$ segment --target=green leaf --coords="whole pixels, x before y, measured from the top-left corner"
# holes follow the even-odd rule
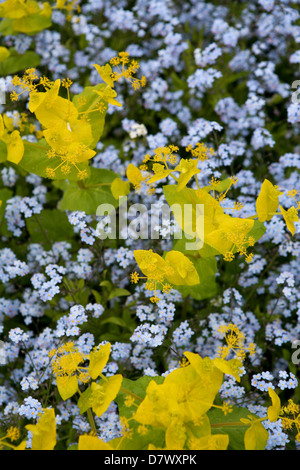
[[[88,387],[85,391],[81,393],[80,397],[77,403],[77,405],[80,411],[80,414],[82,414],[86,412],[90,407],[90,399],[92,394],[92,390],[91,387]]]
[[[212,434],[225,434],[229,435],[229,443],[228,450],[245,450],[244,439],[245,432],[249,429],[249,424],[244,423],[239,420],[244,419],[248,419],[250,415],[253,419],[257,419],[256,415],[251,414],[248,409],[242,407],[238,407],[234,406],[232,412],[225,416],[221,409],[211,409],[207,414],[210,420],[211,426],[211,430]]]
[[[110,185],[117,175],[110,170],[98,169],[91,167],[91,172],[90,177],[81,182],[71,182],[65,191],[63,197],[59,203],[59,210],[79,211],[83,211],[88,214],[96,214],[98,206],[102,204],[109,204],[115,208],[118,206],[118,202],[113,196],[110,189]]]
[[[73,229],[66,214],[57,209],[46,209],[39,214],[26,219],[26,227],[30,234],[32,244],[33,243],[44,243],[44,247],[49,250],[52,246],[54,242],[71,240],[73,235]]]
[[[123,327],[127,327],[127,325],[125,321],[122,318],[113,316],[101,321],[101,325],[108,324],[106,323],[110,323]]]
[[[4,60],[0,64],[0,75],[7,75],[14,74],[22,70],[29,68],[34,68],[39,66],[40,62],[40,56],[32,51],[27,51],[23,54],[18,54],[14,48],[9,49],[10,56]]]
[[[207,258],[200,258],[196,259],[192,258],[191,259],[196,269],[200,279],[200,283],[196,285],[192,286],[181,286],[176,288],[182,293],[183,297],[189,295],[195,299],[200,300],[210,298],[216,295],[217,291],[217,285],[215,280],[215,276],[217,271],[217,263],[216,258],[212,257]]]
[[[2,35],[12,35],[20,32],[28,35],[35,34],[45,29],[50,27],[52,23],[51,16],[49,16],[38,14],[31,14],[33,15],[28,15],[23,18],[12,19],[10,18],[6,18],[1,22],[0,27],[0,31]]]
[[[108,300],[110,300],[114,298],[123,296],[127,296],[131,294],[128,290],[121,288],[116,288],[112,290],[112,291],[109,295]]]
[[[263,236],[266,231],[266,228],[263,223],[258,221],[259,220],[255,220],[254,223],[253,227],[249,233],[248,232],[247,237],[249,237],[251,236],[257,241]]]

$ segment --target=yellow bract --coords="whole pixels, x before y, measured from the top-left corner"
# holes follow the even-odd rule
[[[272,406],[269,406],[267,411],[268,419],[272,422],[274,422],[278,420],[281,408],[281,403],[280,399],[276,393],[273,389],[269,387],[268,392],[271,398],[272,402]]]
[[[279,201],[279,196],[283,194],[272,184],[269,180],[265,179],[262,185],[261,190],[258,197],[256,201],[256,210],[258,217],[259,222],[263,222],[271,220],[273,216],[276,212],[278,207]]]
[[[132,183],[135,189],[139,189],[141,185],[141,184],[144,179],[141,172],[137,167],[132,164],[129,164],[127,168],[127,176],[128,180]]]
[[[104,379],[100,384],[93,382],[91,386],[92,391],[90,399],[90,403],[93,410],[99,418],[108,408],[110,404],[116,397],[120,389],[122,382],[123,378],[121,374],[118,374],[111,377],[104,381]]]
[[[228,446],[229,442],[229,436],[225,434],[211,434],[191,440],[191,444],[189,447],[190,450],[226,450]]]
[[[175,271],[173,272],[168,268],[165,276],[168,281],[172,284],[177,285],[187,285],[191,286],[194,285],[199,284],[200,281],[199,276],[192,262],[182,253],[178,251],[172,250],[166,254],[165,259],[166,263]]]
[[[124,181],[120,178],[116,178],[113,182],[111,186],[111,191],[114,197],[114,198],[118,200],[120,197],[125,196],[130,192],[130,183],[126,181]]]
[[[59,376],[56,378],[58,391],[63,400],[68,400],[66,399],[70,398],[77,392],[78,388],[78,383],[77,378],[74,374],[74,376],[69,376],[65,375],[67,376]]]
[[[100,345],[100,349],[97,349],[91,352],[89,356],[89,374],[93,380],[94,380],[99,377],[99,376],[106,364],[109,358],[111,347],[110,343],[106,343],[105,345],[101,346]]]
[[[7,146],[7,160],[16,164],[18,164],[22,158],[24,153],[24,144],[22,139],[18,130],[14,130],[11,134],[7,136],[6,142]]]
[[[32,433],[32,450],[53,450],[56,444],[56,430],[55,413],[53,408],[48,409],[44,409],[42,415],[39,419],[36,425],[26,425],[25,428]]]
[[[95,436],[86,435],[82,435],[79,437],[78,444],[78,450],[113,450],[113,447],[107,443],[106,443],[97,437]]]
[[[282,214],[288,229],[294,236],[296,229],[294,224],[295,222],[299,222],[299,218],[297,209],[294,207],[292,207],[287,210],[283,209],[283,207],[281,206],[279,206],[280,210]]]
[[[187,160],[181,159],[180,163],[175,169],[175,171],[179,171],[180,175],[178,181],[177,190],[179,191],[185,187],[192,177],[199,173],[200,173],[200,171],[197,167],[198,163],[198,159],[189,159]]]
[[[96,69],[102,79],[109,87],[114,88],[114,83],[111,77],[112,71],[111,65],[107,64],[104,66],[100,66],[96,64],[93,64],[93,65]]]
[[[244,437],[245,450],[264,450],[268,440],[269,436],[268,432],[259,420],[255,420],[246,431]]]

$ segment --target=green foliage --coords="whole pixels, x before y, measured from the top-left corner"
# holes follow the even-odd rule
[[[10,55],[7,58],[0,62],[0,75],[7,75],[14,74],[26,68],[31,68],[38,67],[40,63],[40,56],[32,51],[27,51],[23,54],[18,54],[14,48],[10,48],[9,51]]]
[[[74,211],[83,211],[89,214],[96,214],[97,208],[100,204],[109,204],[117,208],[118,202],[113,196],[110,188],[113,181],[118,175],[109,170],[99,169],[91,167],[90,170],[90,176],[82,181],[71,182],[66,183],[63,197],[59,203],[59,209],[63,211],[65,210]]]

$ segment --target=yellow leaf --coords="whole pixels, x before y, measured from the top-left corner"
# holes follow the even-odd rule
[[[294,222],[299,222],[299,217],[297,211],[298,210],[294,207],[289,208],[287,211],[280,205],[279,207],[284,219],[288,229],[292,234],[294,237],[296,229],[294,225]]]
[[[111,88],[106,87],[103,91],[96,90],[92,90],[95,91],[93,92],[99,95],[102,99],[113,105],[115,105],[119,107],[123,107],[121,106],[123,105],[114,99],[117,95],[117,93]]]
[[[56,6],[55,7],[59,9],[62,9],[64,7],[67,0],[57,0]]]
[[[266,178],[262,184],[261,190],[256,201],[256,210],[258,217],[258,221],[262,222],[271,220],[273,216],[277,210],[279,202],[279,197],[282,193],[268,180]]]
[[[199,377],[199,386],[202,385],[202,390],[198,390],[198,399],[200,402],[202,414],[206,413],[210,408],[222,384],[223,380],[223,374],[221,370],[216,367],[213,361],[207,357],[202,358],[197,354],[190,352],[185,352],[184,354],[189,361],[190,365],[195,371]]]
[[[165,170],[163,165],[159,164],[156,164],[156,170],[158,170],[153,176],[148,179],[147,180],[147,184],[151,185],[152,184],[160,180],[165,178],[171,174],[171,170]]]
[[[245,433],[244,438],[245,450],[265,450],[265,449],[269,435],[267,431],[264,427],[260,421],[256,420],[250,426]]]
[[[77,378],[74,374],[74,376],[59,376],[56,378],[58,390],[63,400],[66,400],[71,397],[77,392],[78,388],[78,383]]]
[[[140,170],[134,165],[130,163],[127,168],[127,176],[128,180],[132,183],[135,188],[141,187],[140,186],[141,184],[144,179]]]
[[[78,163],[82,162],[91,158],[97,153],[88,147],[84,144],[78,141],[78,135],[74,132],[68,129],[68,126],[66,122],[61,121],[60,124],[50,128],[43,131],[44,136],[47,142],[55,152],[59,155],[63,153],[67,161]]]
[[[15,446],[15,450],[25,450],[27,446],[27,441],[25,440],[23,441],[16,447]]]
[[[14,126],[13,122],[14,122],[13,118],[8,117],[7,114],[4,114],[3,117],[3,121],[6,129],[11,132],[14,130]]]
[[[214,365],[224,373],[233,376],[239,383],[240,381],[240,376],[238,373],[238,368],[241,368],[243,365],[241,361],[234,359],[232,359],[228,361],[224,359],[220,358],[215,358],[214,360],[213,358]]]
[[[267,413],[268,417],[268,419],[272,422],[274,422],[278,420],[280,411],[281,409],[281,402],[279,397],[273,389],[269,387],[268,390],[269,395],[271,398],[272,402],[272,406],[268,407]]]
[[[21,160],[24,154],[24,144],[22,139],[18,130],[15,130],[8,136],[7,141],[7,160],[16,164],[18,164]]]
[[[111,349],[111,345],[110,343],[106,343],[106,344],[100,347],[100,349],[91,352],[89,358],[89,374],[93,380],[97,379],[105,366],[109,358]]]
[[[2,135],[3,137],[3,135],[5,131],[3,119],[1,114],[0,116],[0,139]]]
[[[113,447],[103,441],[95,436],[83,435],[82,434],[79,438],[78,443],[78,450],[113,450]]]
[[[3,18],[8,18],[15,19],[24,17],[26,14],[26,6],[24,0],[7,0],[1,4],[0,7],[0,17]]]
[[[44,409],[42,415],[39,419],[36,425],[28,425],[24,427],[31,432],[33,436],[32,439],[32,450],[53,450],[56,444],[56,430],[55,413],[53,408],[48,409]]]
[[[198,159],[181,159],[180,163],[176,166],[175,171],[180,171],[180,175],[178,180],[177,191],[179,191],[183,189],[187,184],[192,177],[197,174],[201,172],[200,171],[197,167],[198,163]]]
[[[128,181],[124,181],[120,178],[116,178],[112,183],[111,187],[111,191],[114,197],[114,198],[118,200],[119,198],[127,195],[130,191],[130,184]]]

